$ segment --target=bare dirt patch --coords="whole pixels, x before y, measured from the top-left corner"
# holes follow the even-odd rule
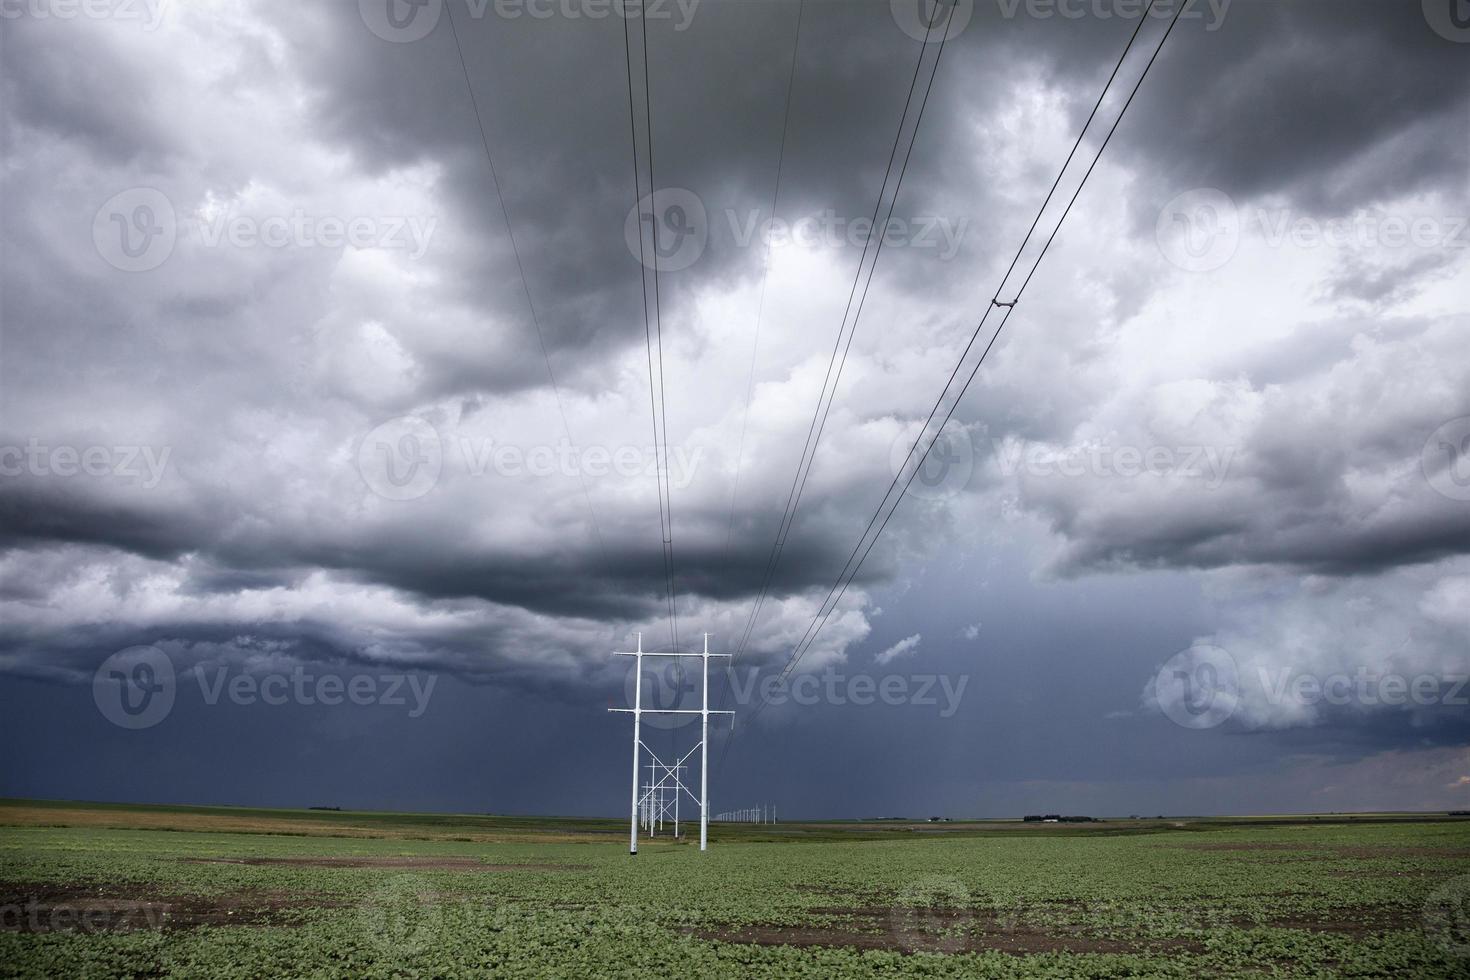
[[[1358,845],[1331,845],[1330,850],[1342,857],[1361,859],[1402,858],[1424,858],[1465,859],[1470,858],[1470,849],[1458,848],[1436,848],[1420,846]]]
[[[108,932],[185,929],[203,926],[292,925],[304,910],[338,906],[342,903],[318,896],[274,891],[251,890],[208,895],[172,895],[142,884],[38,884],[0,883],[0,932],[44,933],[55,932]]]
[[[1296,843],[1292,842],[1192,842],[1172,845],[1181,850],[1238,852],[1265,851],[1320,850],[1323,845],[1309,842]]]
[[[90,808],[84,805],[69,806],[18,804],[0,801],[0,826],[156,830],[283,835],[343,839],[379,839],[503,843],[568,843],[601,841],[610,833],[626,833],[625,825],[620,830],[578,827],[562,828],[549,821],[545,828],[516,825],[497,826],[496,818],[468,818],[462,823],[376,821],[367,816],[347,813],[324,813],[308,818],[287,813],[233,813],[224,808],[216,812],[185,811],[163,807],[155,809]]]
[[[588,866],[550,863],[498,864],[484,863],[472,857],[367,856],[363,857],[300,857],[184,858],[179,860],[185,863],[356,869],[435,870],[480,872],[543,871],[557,872],[586,870]]]
[[[1243,928],[1262,927],[1298,930],[1360,937],[1401,930],[1419,928],[1419,917],[1415,911],[1379,906],[1349,906],[1317,912],[1290,913],[1274,916],[1263,921],[1236,919],[1233,924]]]

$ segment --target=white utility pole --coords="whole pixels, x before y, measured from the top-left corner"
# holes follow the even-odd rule
[[[708,649],[708,636],[705,632],[702,656],[703,673],[701,713],[701,774],[700,797],[701,801],[700,818],[700,851],[707,851],[707,839],[708,817],[707,809],[708,789],[708,732],[709,710],[708,671],[710,653]]]
[[[637,821],[639,800],[638,783],[641,707],[641,666],[642,656],[641,633],[638,633],[638,648],[635,654],[635,668],[637,681],[635,685],[633,738],[632,761],[632,817],[630,823],[630,854],[636,855],[638,839]]]
[[[731,656],[727,654],[711,654],[708,649],[708,634],[704,635],[703,652],[693,654],[646,652],[642,650],[642,640],[639,632],[637,650],[633,652],[614,651],[615,656],[635,657],[635,681],[634,704],[632,708],[609,708],[612,712],[633,714],[632,783],[630,818],[630,855],[637,855],[638,832],[640,808],[644,810],[652,834],[667,808],[663,790],[671,788],[674,794],[673,817],[677,834],[680,792],[694,796],[682,782],[681,773],[684,763],[696,749],[691,749],[671,766],[663,763],[641,740],[640,725],[642,714],[697,714],[701,716],[701,735],[697,748],[701,754],[701,780],[699,797],[695,800],[700,808],[700,851],[707,850],[708,800],[708,732],[710,715],[734,715],[734,711],[714,711],[709,708],[708,676],[710,659]],[[702,699],[700,709],[661,708],[643,708],[641,702],[642,678],[642,660],[646,657],[701,658],[703,670]],[[654,761],[653,779],[644,795],[640,799],[638,775],[640,751],[647,751]],[[666,786],[665,779],[672,776],[673,787]],[[667,776],[657,776],[657,768],[662,768]]]

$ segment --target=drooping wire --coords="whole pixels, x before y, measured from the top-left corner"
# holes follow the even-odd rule
[[[813,643],[876,544],[901,501],[997,341],[1017,303],[1026,290],[1056,238],[1178,22],[1180,10],[1175,13],[1060,217],[1010,304],[1001,304],[999,298],[1037,227],[1119,73],[1157,0],[1153,0],[1140,20],[1066,160],[960,358],[885,496],[802,639],[798,642],[780,676],[783,683]],[[913,457],[994,308],[1004,308],[1004,315],[954,399],[941,422],[890,506],[888,500]],[[886,507],[887,512],[870,541],[867,536]],[[758,717],[766,702],[760,701],[750,719]],[[732,736],[725,744],[726,753],[734,740]]]
[[[918,82],[928,50],[930,33],[939,19],[937,6],[936,15],[930,19],[920,50],[871,220],[873,231],[866,242],[854,278],[817,404],[815,408],[798,466],[763,576],[762,583],[731,661],[731,666],[747,647],[772,584],[804,490],[858,323],[862,302],[858,300],[858,317],[851,316],[865,267],[868,275],[862,295],[865,300],[886,236],[883,231],[891,218],[911,156],[948,36],[947,24],[926,85],[909,145],[883,223],[878,220],[908,119]],[[874,250],[872,264],[867,261],[870,247]]]
[[[938,3],[928,21],[878,195],[870,224],[878,240],[871,265],[867,263],[868,249],[873,246],[873,235],[869,236],[858,265],[818,401],[808,431],[807,438],[757,596],[740,639],[728,665],[730,679],[733,684],[735,662],[747,647],[774,579],[775,572],[804,490],[858,323],[886,236],[884,232],[892,216],[919,134],[924,115],[949,35],[949,20],[942,15],[943,6]],[[910,139],[887,212],[881,225],[878,220],[905,129],[934,28],[943,19],[945,27],[923,94]],[[867,277],[849,332],[848,323],[865,265]],[[734,727],[725,742],[717,767],[721,767],[734,739]]]
[[[664,569],[672,651],[678,651],[676,604],[673,557],[671,498],[667,488],[668,476],[666,462],[667,433],[665,403],[663,396],[663,372],[660,299],[658,291],[658,220],[652,154],[652,124],[647,47],[646,19],[640,5],[640,19],[644,21],[642,30],[646,125],[650,180],[650,202],[654,209],[652,225],[654,237],[653,262],[655,284],[654,303],[650,309],[647,279],[648,264],[643,242],[641,169],[639,159],[630,32],[628,26],[628,0],[623,0],[622,9],[630,131],[635,184],[634,207],[639,246],[640,280],[644,312],[646,352],[650,386],[650,407],[654,438],[655,468],[659,502],[661,551]],[[655,372],[654,336],[656,323],[658,336],[657,376]]]
[[[922,467],[924,461],[942,433],[944,428],[952,417],[962,399],[977,375],[979,370],[989,353],[993,348],[1011,315],[1014,310],[1015,305],[1024,294],[1057,237],[1063,225],[1073,209],[1082,192],[1087,182],[1099,163],[1104,152],[1111,141],[1128,110],[1141,88],[1150,71],[1157,60],[1174,28],[1178,22],[1180,12],[1183,8],[1182,4],[1180,9],[1175,11],[1175,15],[1168,26],[1148,62],[1145,66],[1143,70],[1108,132],[1098,149],[1077,187],[1070,198],[1057,223],[1038,254],[1036,259],[1032,264],[1027,274],[1015,295],[1015,299],[1009,304],[1001,304],[999,301],[999,296],[1016,264],[1014,259],[1010,268],[1007,273],[1006,279],[1003,279],[990,305],[982,316],[980,323],[973,334],[970,342],[956,367],[955,373],[951,377],[951,383],[963,362],[965,357],[982,331],[984,324],[988,318],[991,311],[997,308],[1002,308],[1006,311],[1001,315],[1001,320],[963,384],[958,391],[933,437],[918,458],[919,465],[914,467],[899,490],[898,496],[894,498],[892,506],[888,508],[887,515],[883,517],[882,523],[878,525],[877,530],[864,548],[860,557],[858,557],[858,549],[863,547],[863,540],[867,539],[867,532],[865,531],[863,538],[859,540],[858,546],[854,548],[854,550],[838,579],[837,583],[834,583],[833,589],[829,591],[828,600],[824,600],[822,607],[819,608],[819,616],[814,619],[812,625],[808,627],[808,634],[804,636],[802,641],[799,642],[781,676],[783,680],[789,675],[806,651],[810,649],[822,627],[840,602],[847,588],[851,583],[864,562],[884,530],[891,519],[908,488]],[[899,473],[901,475],[907,467],[908,460],[912,458],[923,438],[928,427],[927,421],[925,428],[920,431],[919,435],[906,458],[904,467],[901,467]],[[893,487],[897,485],[898,477],[895,477],[894,483],[890,485],[890,492],[886,494],[883,502],[868,525],[870,530],[887,503],[887,499],[891,494]],[[949,391],[950,386],[947,382],[945,389],[936,402],[935,409],[931,411],[929,419],[932,421],[935,413]],[[1140,19],[1139,30],[1141,28],[1148,15],[1145,13],[1144,17]],[[1027,241],[1023,241],[1022,250],[1029,241],[1031,232],[1028,232]],[[836,599],[832,601],[829,608],[827,602],[831,600],[835,591]],[[1149,10],[1152,10],[1153,4],[1158,0],[1152,0]],[[1126,59],[1128,49],[1126,49],[1122,58]],[[1088,125],[1092,122],[1093,116],[1089,116]],[[1133,41],[1131,38],[1128,46],[1131,49]],[[1113,77],[1117,76],[1117,69],[1114,70]],[[762,705],[757,707],[756,715],[758,713]],[[1036,221],[1032,226],[1032,232],[1036,226]],[[1135,30],[1134,39],[1138,34],[1138,30]],[[1093,114],[1095,116],[1097,110],[1095,106]],[[1084,126],[1083,134],[1085,137],[1086,129]],[[1048,194],[1048,203],[1052,195]],[[1119,67],[1121,68],[1122,59],[1120,59]],[[856,559],[856,564],[852,564],[855,557]],[[1111,85],[1112,79],[1111,77],[1108,84]],[[1071,157],[1069,155],[1068,162],[1070,163]],[[1104,91],[1104,97],[1106,94],[1106,87]],[[825,612],[820,611],[825,608]],[[1054,185],[1053,192],[1056,190]],[[1099,106],[1102,100],[1100,98]],[[1080,143],[1081,137],[1078,138]],[[1065,173],[1065,165],[1063,171]],[[1039,223],[1039,216],[1037,220]]]
[[[760,334],[768,287],[774,234],[768,236],[765,249],[761,284],[746,389],[746,399],[732,484],[725,551],[727,565],[731,556],[734,523],[743,453],[752,401]],[[805,0],[799,0],[783,112],[780,143],[775,174],[771,213],[773,221],[778,212],[785,153],[789,131],[794,84],[798,72],[801,34],[804,12]],[[727,706],[730,689],[727,685],[721,688],[719,705],[722,710]],[[733,679],[733,659],[727,667],[727,677]]]

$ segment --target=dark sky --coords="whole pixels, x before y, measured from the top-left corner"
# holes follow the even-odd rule
[[[0,795],[516,812],[619,813],[627,788],[626,664],[612,650],[669,646],[640,271],[623,20],[596,0],[452,2],[465,68],[441,1],[138,3],[71,15],[34,3],[1,20],[0,319],[0,738]],[[715,808],[774,801],[786,816],[1267,811],[1470,807],[1470,542],[1470,36],[1445,0],[1217,0],[1188,7],[948,431],[949,468],[918,483],[794,675],[810,678],[757,714],[760,684],[787,663],[960,354],[1138,20],[1133,0],[972,0],[957,9],[882,252],[803,497],[750,642],[715,690],[736,706],[738,738],[713,740]],[[679,202],[691,233],[658,278],[680,647],[735,650],[755,600],[863,250],[855,228],[872,213],[917,63],[920,95],[939,47],[906,34],[917,0],[668,0],[645,24],[659,211]],[[1151,17],[1099,116],[1109,126],[1168,22]],[[636,133],[645,140],[642,21],[631,22]],[[779,159],[778,221],[799,226],[769,249],[750,224],[770,218]],[[650,735],[657,752],[688,750],[692,726]]]

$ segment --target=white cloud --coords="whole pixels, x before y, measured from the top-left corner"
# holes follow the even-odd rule
[[[921,640],[921,634],[915,634],[896,643],[877,654],[874,659],[875,665],[887,665],[900,658],[917,653]]]

